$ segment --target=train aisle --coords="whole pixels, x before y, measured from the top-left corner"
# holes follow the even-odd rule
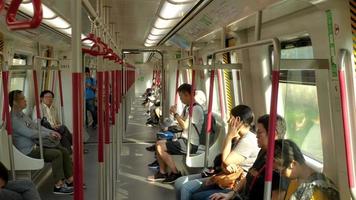
[[[144,114],[146,110],[142,105],[143,99],[141,98],[136,98],[132,105],[131,113],[129,116],[129,122],[122,147],[120,159],[120,164],[119,181],[117,184],[117,199],[138,199],[152,200],[175,199],[174,187],[172,185],[159,183],[153,183],[146,180],[147,176],[151,175],[156,172],[148,168],[147,164],[151,163],[154,159],[154,154],[145,150],[145,147],[152,145],[151,142],[155,141],[155,133],[160,129],[156,127],[146,127],[145,122],[148,117]]]
[[[86,130],[90,137],[88,141],[86,142],[85,146],[85,150],[89,152],[84,154],[85,165],[84,166],[84,181],[86,188],[84,191],[85,200],[98,200],[98,178],[97,147],[97,131],[89,128]],[[45,181],[42,183],[40,183],[39,191],[43,200],[72,200],[74,196],[70,195],[56,195],[52,193],[53,189],[53,182],[51,172],[49,169],[48,172],[45,176],[49,178],[41,179]],[[46,164],[46,168],[50,166],[49,164]]]

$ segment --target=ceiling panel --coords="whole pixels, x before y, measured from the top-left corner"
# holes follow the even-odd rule
[[[154,20],[155,16],[160,4],[160,0],[108,0],[110,6],[111,4],[111,11],[110,22],[116,23],[118,32],[120,32],[120,36],[123,48],[140,48],[144,47],[144,42],[148,32]]]

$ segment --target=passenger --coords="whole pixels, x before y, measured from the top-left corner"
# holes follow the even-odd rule
[[[257,156],[259,149],[257,146],[257,140],[255,134],[250,131],[254,121],[254,115],[251,109],[247,106],[243,105],[235,106],[231,111],[231,116],[230,116],[228,133],[224,140],[222,150],[222,154],[220,154],[222,163],[220,163],[221,167],[225,174],[231,174],[238,171],[241,167],[246,173],[252,165]],[[223,191],[231,191],[230,187],[223,189],[219,187],[218,183],[214,182],[214,178],[204,178],[199,174],[196,175],[192,175],[179,178],[175,183],[175,187],[177,194],[177,199],[186,200],[191,199],[193,193],[196,198],[201,199],[206,199],[212,194]],[[233,141],[237,141],[235,145]],[[197,176],[197,180],[193,178]]]
[[[303,154],[297,145],[293,141],[289,140],[277,140],[275,144],[274,163],[274,168],[280,171],[282,175],[291,180],[290,184],[288,188],[285,200],[295,200],[299,199],[308,200],[339,200],[339,193],[337,189],[331,180],[327,178],[324,174],[315,171],[305,163],[305,160]]]
[[[57,110],[53,104],[54,93],[53,92],[48,90],[43,90],[40,95],[41,101],[40,107],[41,117],[41,125],[49,129],[54,130],[59,133],[61,134],[61,138],[60,142],[62,146],[66,148],[71,155],[72,151],[72,135],[68,128],[65,125],[61,124]],[[36,112],[33,112],[33,119],[36,119]],[[36,111],[36,109],[33,110]]]
[[[40,196],[33,182],[29,180],[15,180],[9,181],[9,176],[7,168],[0,162],[0,199],[3,200],[41,200]]]
[[[27,107],[25,98],[21,90],[14,90],[9,93],[9,102],[11,109],[11,115],[13,131],[14,144],[19,151],[26,155],[30,157],[36,158],[40,158],[40,149],[34,140],[38,137],[38,126],[26,115],[21,111]],[[52,162],[52,173],[55,181],[54,192],[56,194],[73,194],[73,182],[72,163],[69,152],[65,148],[60,145],[50,148],[43,147],[43,154],[45,162]],[[62,136],[57,132],[46,128],[41,126],[42,139],[59,140]]]
[[[177,121],[179,126],[183,129],[182,135],[176,140],[172,141],[160,140],[156,142],[156,149],[157,157],[159,165],[159,171],[153,176],[148,177],[148,180],[152,181],[156,181],[163,180],[163,183],[171,183],[181,176],[181,173],[177,169],[171,155],[185,155],[187,151],[187,146],[189,119],[189,106],[191,102],[192,89],[191,85],[185,83],[180,86],[177,91],[183,104],[187,105],[184,110],[182,115],[178,115],[176,105],[170,107],[170,112],[174,117]],[[202,106],[193,106],[192,124],[194,127],[190,133],[191,142],[190,144],[190,153],[196,153],[198,149],[199,143],[199,135],[202,129],[203,124],[204,120],[204,112]],[[166,167],[170,168],[172,173],[168,177]]]
[[[258,145],[261,149],[258,154],[257,158],[252,166],[249,170],[245,178],[235,185],[233,191],[226,193],[215,193],[208,198],[211,200],[226,200],[230,199],[241,200],[262,200],[264,193],[264,187],[265,165],[268,143],[268,135],[269,119],[269,115],[263,115],[258,119],[257,124],[257,141]],[[273,170],[272,193],[272,199],[283,199],[287,190],[288,186],[288,180],[279,176],[281,175]],[[280,139],[284,137],[286,130],[286,122],[281,116],[277,116],[276,129],[276,139]]]
[[[85,69],[85,73],[86,77],[85,84],[86,87],[85,90],[86,109],[86,114],[87,112],[88,110],[91,114],[93,119],[92,129],[96,129],[97,123],[97,107],[95,104],[96,96],[95,91],[96,93],[96,80],[92,77],[91,76],[90,70],[87,66]],[[86,115],[86,120],[88,126],[88,118],[87,113]]]

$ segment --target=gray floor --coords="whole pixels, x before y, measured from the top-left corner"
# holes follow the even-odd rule
[[[125,136],[125,142],[123,145],[121,153],[121,159],[119,180],[118,187],[118,199],[131,199],[135,200],[141,199],[150,200],[175,199],[175,194],[173,186],[168,184],[154,183],[149,182],[146,180],[147,176],[151,175],[157,171],[147,169],[147,164],[152,162],[155,159],[153,153],[146,151],[144,148],[152,144],[146,142],[155,141],[155,134],[159,128],[155,127],[147,127],[145,124],[147,118],[144,114],[145,110],[141,104],[143,100],[138,98],[133,102],[129,122]]]
[[[144,114],[146,109],[141,104],[143,99],[137,98],[132,105],[131,113],[129,117],[129,122],[120,154],[120,161],[119,180],[117,184],[117,200],[125,199],[140,200],[138,199],[150,200],[175,199],[175,195],[173,186],[168,184],[155,183],[151,183],[146,180],[147,176],[151,175],[156,172],[151,170],[147,167],[147,164],[153,161],[154,157],[153,153],[146,151],[144,148],[152,144],[150,142],[155,141],[155,134],[159,128],[155,127],[147,127],[145,124],[147,118]],[[98,185],[97,144],[97,132],[89,129],[87,131],[89,132],[90,138],[85,146],[85,148],[89,150],[89,154],[85,154],[85,182],[88,189],[84,190],[85,200],[98,200]],[[61,196],[52,194],[53,186],[53,181],[50,175],[41,186],[39,189],[43,200],[69,200],[74,197],[70,195]]]

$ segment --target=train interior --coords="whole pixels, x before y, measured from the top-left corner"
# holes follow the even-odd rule
[[[217,120],[214,132],[207,144],[198,148],[198,154],[172,156],[177,168],[184,175],[200,173],[204,168],[213,166],[215,156],[219,154],[228,131],[230,110],[240,104],[251,106],[256,118],[267,113],[279,114],[286,120],[287,130],[285,138],[294,141],[300,148],[309,167],[318,172],[322,172],[334,182],[342,199],[354,199],[355,160],[353,156],[356,151],[353,140],[356,136],[355,63],[356,3],[352,0],[164,0],[83,0],[78,2],[67,0],[24,0],[20,2],[12,19],[29,23],[37,14],[38,5],[42,6],[43,18],[36,28],[16,25],[8,19],[13,1],[4,1],[4,8],[0,12],[0,57],[1,61],[0,108],[2,115],[0,122],[0,160],[10,172],[12,178],[33,180],[42,199],[176,199],[175,185],[149,181],[147,178],[158,170],[147,166],[155,160],[155,154],[145,150],[157,142],[157,135],[165,118],[174,119],[169,107],[177,104],[177,113],[183,112],[184,106],[177,92],[178,85],[189,82],[196,90],[195,100]],[[13,145],[6,115],[9,111],[8,91],[22,90],[28,106],[22,111],[35,120],[41,91],[49,90],[54,92],[53,104],[59,112],[61,123],[66,125],[73,135],[73,150],[74,182],[84,183],[84,187],[74,187],[74,195],[57,195],[52,193],[53,185],[51,163],[27,156]],[[96,100],[98,125],[85,102],[85,67],[89,70],[89,76],[97,81]],[[152,121],[152,113],[159,118]],[[101,55],[103,48],[108,51]],[[105,45],[100,43],[100,36]]]

